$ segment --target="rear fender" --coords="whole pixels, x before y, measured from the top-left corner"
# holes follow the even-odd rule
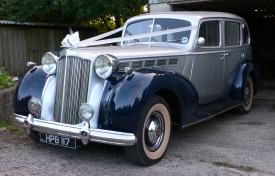
[[[234,100],[241,101],[243,100],[243,86],[248,76],[251,76],[253,80],[254,86],[254,91],[255,95],[258,89],[258,78],[257,73],[254,66],[252,62],[245,62],[240,65],[231,88],[230,97],[230,98]]]

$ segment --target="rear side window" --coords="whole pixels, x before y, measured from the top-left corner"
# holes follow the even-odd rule
[[[199,34],[199,38],[201,37],[205,39],[205,43],[201,46],[208,46],[212,47],[215,46],[219,46],[220,44],[220,28],[219,21],[204,21],[206,22],[202,22],[200,27]]]
[[[225,46],[236,46],[240,45],[240,23],[236,22],[231,22],[227,21],[226,23],[225,21]]]

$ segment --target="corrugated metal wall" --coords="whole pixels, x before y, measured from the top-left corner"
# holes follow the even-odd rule
[[[69,32],[68,27],[64,27],[61,29],[52,29],[48,27],[26,26],[0,26],[0,67],[5,67],[9,74],[16,76],[22,76],[28,69],[26,65],[27,61],[32,61],[40,65],[42,55],[49,51],[58,51],[60,46],[63,39]],[[88,28],[84,30],[82,29],[78,30],[80,34],[80,39],[82,40],[96,35],[95,31],[91,29],[89,30]]]

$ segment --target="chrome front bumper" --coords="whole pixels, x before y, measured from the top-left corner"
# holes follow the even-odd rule
[[[134,134],[107,130],[99,129],[89,128],[89,124],[85,122],[83,125],[72,125],[60,123],[49,121],[42,120],[34,118],[31,114],[27,116],[17,115],[19,114],[13,114],[13,118],[12,123],[17,126],[25,128],[27,134],[31,134],[32,131],[34,131],[65,137],[81,140],[84,145],[88,144],[89,141],[107,144],[122,146],[130,146],[136,144],[136,138]]]

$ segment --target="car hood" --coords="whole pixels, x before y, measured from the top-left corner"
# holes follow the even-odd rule
[[[109,54],[114,56],[118,58],[119,59],[142,58],[155,57],[172,56],[177,55],[181,55],[186,53],[186,49],[182,47],[177,45],[165,44],[160,45],[160,44],[156,45],[152,44],[134,44],[132,45],[112,46],[107,46],[80,48],[79,51],[83,58],[84,57],[90,59],[95,59],[98,55],[105,54]]]

